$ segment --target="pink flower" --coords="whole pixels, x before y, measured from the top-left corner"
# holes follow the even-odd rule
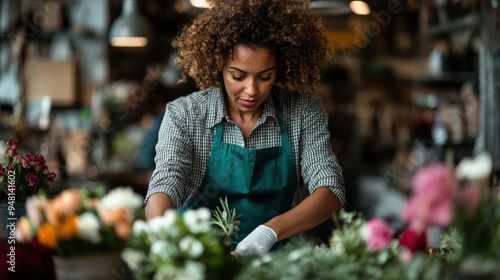
[[[453,189],[453,185],[456,181],[452,170],[451,170],[445,165],[440,163],[436,163],[419,169],[412,179],[413,193],[415,195],[427,195],[431,194],[434,196],[439,196],[440,192],[447,193],[451,194]]]
[[[6,154],[7,156],[13,158],[16,154],[16,150],[8,148],[7,147]]]
[[[37,186],[39,182],[39,179],[38,178],[34,173],[30,172],[26,175],[26,179],[28,180],[29,186]]]
[[[412,180],[413,193],[409,201],[403,210],[402,216],[403,220],[409,224],[409,228],[413,230],[417,233],[421,233],[428,225],[447,226],[452,222],[453,218],[452,204],[453,202],[453,186],[456,182],[452,171],[443,164],[436,164],[424,167],[417,171]]]
[[[392,238],[393,240],[394,231],[384,220],[376,218],[369,220],[363,230],[363,235],[368,249],[372,251],[377,251],[381,250],[385,248],[390,245]]]
[[[34,157],[34,161],[37,162],[44,163],[45,159],[44,158],[41,154],[36,154]]]
[[[8,141],[7,142],[7,149],[9,149],[16,150],[18,145],[19,141],[18,139],[12,139]]]
[[[47,177],[49,181],[54,182],[56,177],[56,174],[53,172],[49,172],[48,177]]]
[[[27,168],[33,160],[33,156],[29,151],[22,159],[21,161],[22,165],[23,168]]]
[[[44,166],[43,165],[43,164],[39,162],[35,162],[34,165],[34,169],[39,172],[43,171]]]
[[[425,251],[427,248],[427,235],[425,231],[424,231],[419,234],[417,234],[414,230],[408,229],[407,229],[400,235],[399,240],[399,245],[406,248],[412,253],[416,252],[417,251]]]
[[[402,263],[406,264],[410,263],[413,258],[413,254],[410,250],[406,248],[402,248],[400,255],[399,253],[399,258]]]
[[[33,158],[33,162],[35,170],[40,172],[41,170],[42,172],[45,165],[45,161],[44,157],[40,154],[36,154]]]

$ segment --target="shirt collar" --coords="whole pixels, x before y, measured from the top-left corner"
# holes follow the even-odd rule
[[[208,108],[209,115],[208,113],[207,126],[210,128],[212,128],[217,124],[221,122],[227,115],[227,111],[225,106],[224,97],[222,91],[217,87],[213,87],[209,92],[207,106],[214,106],[213,109]]]
[[[215,106],[215,111],[209,110],[213,112],[213,114],[209,114],[209,118],[207,120],[207,124],[209,128],[213,128],[216,125],[221,122],[225,119],[228,120],[229,118],[228,112],[224,100],[224,93],[218,87],[214,87],[209,93],[209,99],[208,106]],[[257,122],[257,126],[258,125],[266,121],[267,117],[272,117],[278,125],[277,116],[276,118],[275,109],[274,102],[272,97],[274,89],[270,94],[266,99],[263,104],[263,113]]]

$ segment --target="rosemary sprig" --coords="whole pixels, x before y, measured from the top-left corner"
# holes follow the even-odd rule
[[[237,236],[239,229],[240,220],[241,215],[237,215],[236,210],[234,209],[230,209],[228,204],[227,197],[223,198],[225,199],[219,198],[222,209],[220,209],[218,205],[214,211],[213,209],[213,216],[210,224],[217,226],[221,230],[221,234],[229,241],[233,236]]]

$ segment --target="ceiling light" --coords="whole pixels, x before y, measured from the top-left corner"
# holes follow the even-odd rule
[[[148,43],[148,31],[149,27],[147,21],[138,12],[137,4],[136,0],[124,0],[123,3],[122,13],[114,22],[111,27],[109,39],[112,46],[119,47],[145,47]]]
[[[366,2],[362,1],[357,1],[357,0],[355,1],[351,1],[349,4],[349,6],[353,13],[359,15],[367,15],[371,13],[371,12],[370,8]]]
[[[206,0],[190,0],[190,2],[193,7],[200,8],[208,8],[210,7]]]

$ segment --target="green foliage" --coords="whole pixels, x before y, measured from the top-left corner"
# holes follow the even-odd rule
[[[361,216],[353,212],[346,212],[342,210],[338,213],[339,218],[334,217],[337,228],[333,231],[329,246],[317,247],[302,239],[295,239],[278,251],[257,258],[244,260],[245,264],[244,270],[238,276],[237,280],[264,279],[281,279],[285,280],[298,279],[385,279],[395,279],[400,280],[403,270],[398,258],[397,242],[393,241],[388,247],[378,251],[371,251],[367,249],[363,233],[366,222]]]
[[[456,227],[449,227],[443,234],[440,238],[440,244],[441,242],[440,250],[440,254],[444,256],[446,260],[453,264],[455,264],[459,262],[462,255],[462,237]]]
[[[219,199],[222,209],[220,209],[218,205],[215,210],[212,211],[213,217],[210,223],[214,228],[219,230],[220,235],[224,237],[224,241],[227,245],[231,243],[231,238],[237,236],[239,229],[240,220],[241,215],[237,215],[236,210],[234,209],[230,209],[226,196],[224,199],[220,198]]]

